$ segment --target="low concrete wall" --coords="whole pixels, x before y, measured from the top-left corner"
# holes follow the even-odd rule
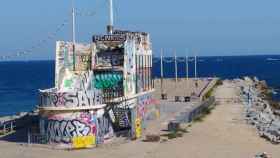
[[[187,123],[191,122],[196,118],[200,116],[203,112],[204,110],[212,106],[213,104],[214,106],[215,101],[215,97],[210,97],[210,98],[196,106],[192,107],[191,109],[187,109],[184,111],[179,114],[181,115],[176,116],[175,120],[172,121],[183,123]]]

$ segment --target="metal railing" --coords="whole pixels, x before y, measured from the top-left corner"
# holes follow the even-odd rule
[[[15,127],[15,121],[13,120],[9,121],[8,121],[0,123],[0,136],[3,135],[9,134],[10,133],[14,131]]]
[[[27,141],[28,145],[35,144],[46,144],[48,143],[48,139],[47,135],[42,134],[34,132],[32,132],[29,128],[27,135]]]

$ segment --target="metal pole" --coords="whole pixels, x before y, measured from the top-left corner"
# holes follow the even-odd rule
[[[163,92],[163,76],[164,78],[163,73],[163,49],[161,49],[161,95]]]
[[[176,85],[178,80],[177,71],[177,60],[176,51],[174,51],[174,55],[175,67],[175,75]]]
[[[31,145],[31,137],[30,128],[28,128],[28,145]]]
[[[188,57],[188,51],[186,54],[186,80],[187,78],[186,85],[187,89],[186,92],[188,92],[188,88],[189,88],[188,84],[189,80],[189,70]],[[188,94],[187,95],[188,97]]]
[[[76,40],[75,23],[76,23],[75,20],[76,20],[75,13],[74,0],[72,0],[72,35],[73,49],[73,71],[75,71],[75,46]]]
[[[73,43],[76,43],[76,39],[75,24],[75,17],[76,19],[75,14],[75,7],[74,0],[72,0],[72,37]]]
[[[13,130],[13,122],[12,120],[10,126],[11,124],[10,129],[11,133]]]
[[[6,123],[4,121],[3,128],[3,132],[5,136],[6,133]]]
[[[186,53],[186,75],[187,81],[189,78],[189,71],[188,58],[188,53]]]
[[[163,48],[161,51],[161,78],[163,78]]]
[[[114,17],[113,12],[113,1],[111,0],[109,0],[109,21],[108,32],[109,34],[113,34],[113,28],[114,20],[113,15]]]
[[[195,80],[197,80],[197,57],[195,52]]]

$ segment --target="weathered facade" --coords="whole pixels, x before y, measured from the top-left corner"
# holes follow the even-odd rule
[[[117,135],[125,133],[131,137],[136,138],[141,137],[142,129],[145,128],[146,117],[149,112],[148,110],[153,103],[151,93],[153,92],[152,69],[152,53],[150,40],[148,33],[138,32],[120,31],[116,30],[112,35],[93,36],[93,40],[91,44],[80,44],[61,41],[57,42],[56,51],[55,88],[40,91],[40,133],[47,136],[47,143],[58,145],[67,148],[82,148],[95,147],[96,145],[104,143]]]

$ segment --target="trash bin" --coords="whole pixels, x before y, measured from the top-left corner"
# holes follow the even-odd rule
[[[167,94],[166,93],[162,93],[161,96],[162,101],[163,100],[167,100]]]
[[[185,102],[190,102],[190,97],[189,96],[185,96],[184,99]]]

